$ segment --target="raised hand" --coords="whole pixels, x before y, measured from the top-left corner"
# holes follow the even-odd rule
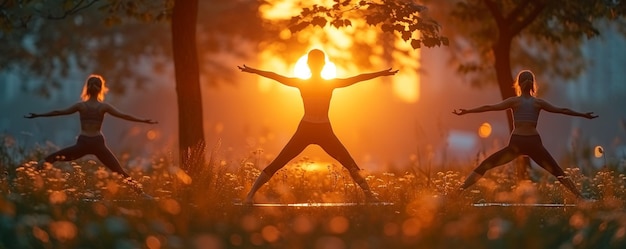
[[[459,115],[463,115],[468,113],[466,109],[456,109],[451,112],[454,114]]]
[[[394,75],[400,70],[392,70],[392,68],[389,68],[389,69],[378,72],[383,76]]]
[[[588,112],[584,114],[584,117],[589,119],[593,119],[599,117],[598,115],[594,114],[594,112]]]
[[[243,72],[253,73],[253,68],[249,67],[244,64],[243,66],[236,66]]]

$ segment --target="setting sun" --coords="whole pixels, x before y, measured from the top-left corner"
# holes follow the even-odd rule
[[[307,79],[311,77],[311,73],[308,67],[307,63],[308,55],[304,54],[296,63],[293,72],[296,77],[303,79]],[[322,71],[322,78],[327,79],[331,79],[336,77],[336,65],[330,61],[326,56],[326,64]]]

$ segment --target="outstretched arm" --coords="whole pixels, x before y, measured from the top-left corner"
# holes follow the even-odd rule
[[[126,120],[136,122],[141,122],[151,124],[155,124],[159,122],[155,121],[154,121],[150,119],[146,119],[138,118],[128,114],[123,113],[118,110],[114,107],[108,104],[105,105],[104,111],[109,113],[113,116]]]
[[[260,70],[255,68],[249,67],[244,64],[243,66],[238,66],[239,69],[243,72],[258,74],[258,75],[271,79],[288,86],[295,86],[295,83],[297,79],[284,76],[278,74],[273,72]]]
[[[471,109],[458,109],[453,110],[452,114],[462,115],[470,113],[477,113],[491,111],[498,111],[508,109],[512,107],[513,103],[513,98],[509,98],[497,104],[491,105],[486,105]]]
[[[597,115],[596,115],[592,112],[580,113],[582,112],[577,112],[567,108],[562,108],[554,106],[548,102],[544,100],[539,100],[538,103],[540,104],[541,108],[549,112],[556,113],[564,114],[566,115],[582,117],[589,119],[597,118],[599,116]]]
[[[30,119],[40,117],[48,117],[55,116],[68,115],[74,113],[78,111],[78,103],[73,105],[68,108],[60,110],[55,110],[48,112],[39,114],[35,113],[28,113],[30,114],[24,116],[24,118],[28,118]]]
[[[399,70],[392,70],[391,68],[384,70],[382,70],[377,72],[360,74],[359,75],[348,78],[342,79],[337,79],[337,86],[335,87],[345,87],[359,82],[368,80],[383,76],[395,75],[398,71]]]

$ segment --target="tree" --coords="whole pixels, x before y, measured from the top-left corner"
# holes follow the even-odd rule
[[[205,155],[204,151],[205,143],[203,125],[202,99],[200,86],[198,56],[196,38],[196,24],[198,9],[198,1],[177,1],[173,7],[171,24],[172,40],[176,85],[176,89],[178,97],[179,143],[179,155],[181,158],[181,168],[189,172],[193,172],[201,165]]]

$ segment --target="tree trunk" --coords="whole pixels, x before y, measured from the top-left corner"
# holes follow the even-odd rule
[[[510,51],[511,47],[512,37],[503,32],[502,31],[495,45],[494,43],[493,49],[495,61],[494,67],[496,70],[496,75],[502,99],[504,100],[510,97],[516,96],[515,90],[512,86],[514,80],[511,71]],[[530,167],[530,161],[528,157],[524,156],[521,159],[515,160],[516,174],[519,180],[529,179],[529,174],[528,170]],[[514,123],[511,109],[506,111],[509,130],[512,131],[514,127]]]
[[[180,0],[175,2],[172,15],[171,26],[174,64],[177,96],[179,133],[179,157],[180,167],[188,173],[197,172],[203,164],[205,152],[205,142],[203,128],[203,114],[201,90],[199,76],[199,70],[196,37],[196,27],[198,7],[198,0]]]

